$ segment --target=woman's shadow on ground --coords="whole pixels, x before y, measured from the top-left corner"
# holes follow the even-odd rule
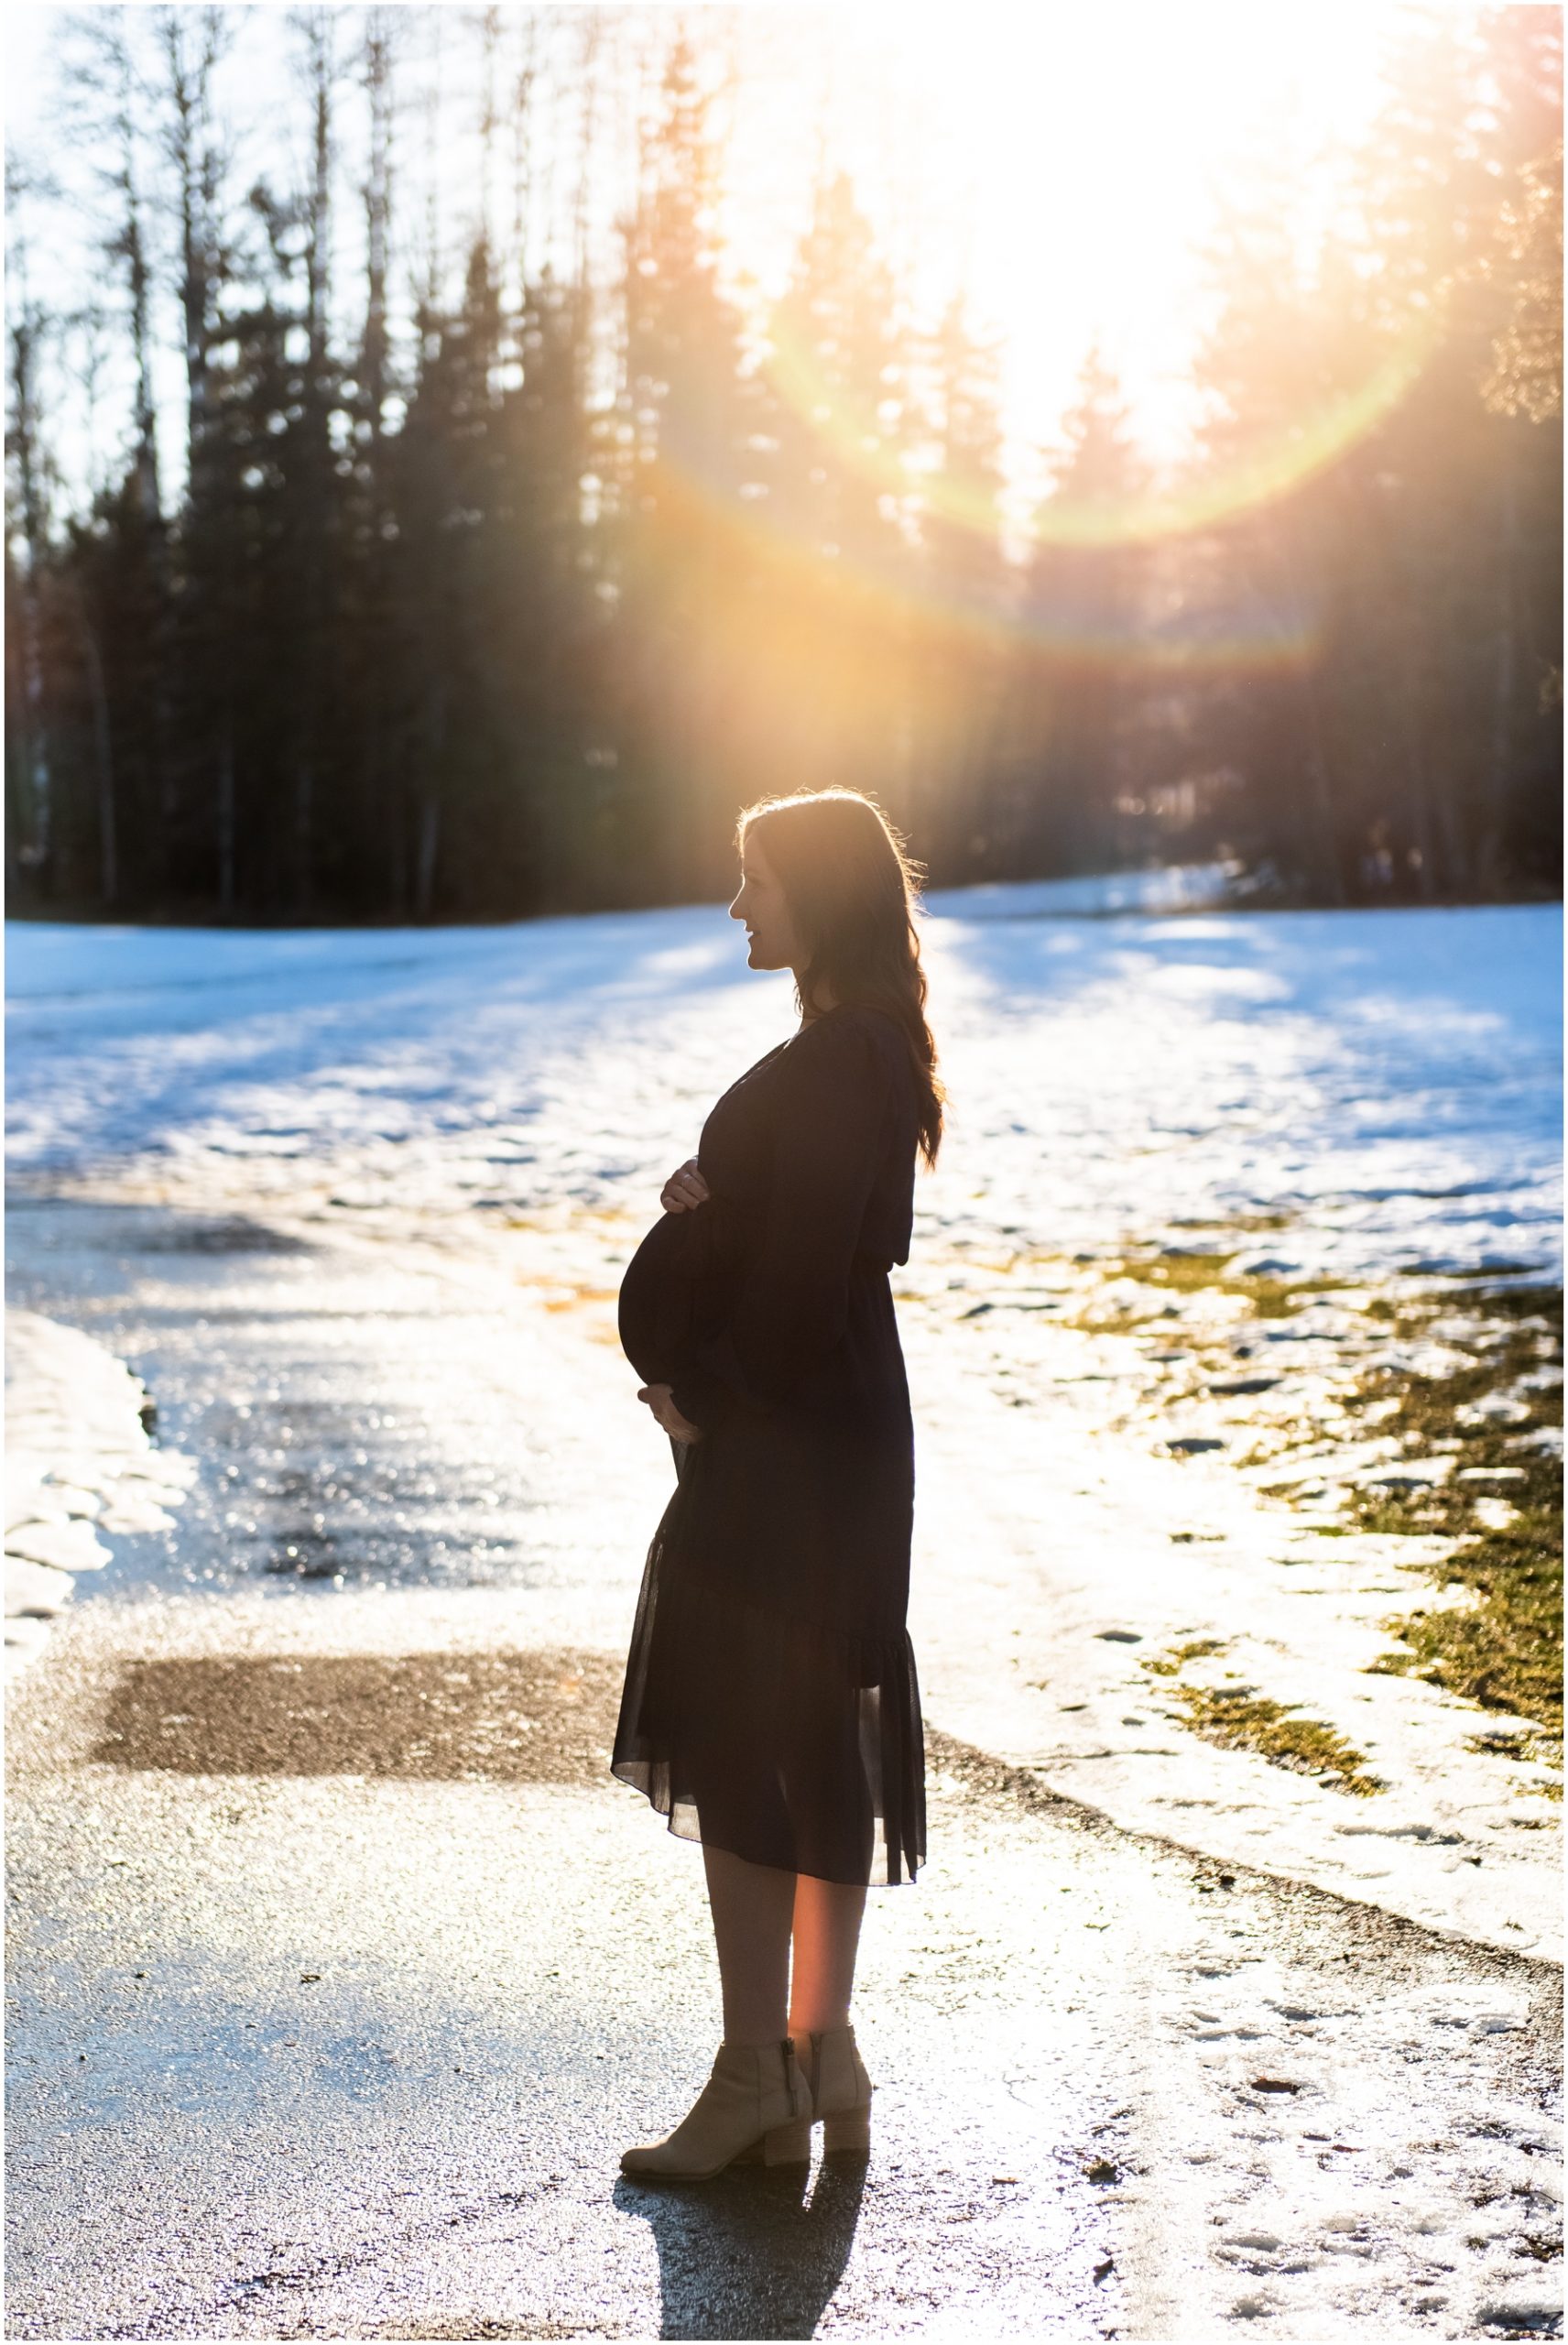
[[[659,2256],[663,2338],[681,2340],[810,2339],[836,2289],[851,2252],[866,2185],[865,2157],[836,2157],[816,2168],[814,2185],[808,2168],[735,2167],[701,2185],[646,2185],[622,2178],[614,2194],[617,2209],[648,2221]]]

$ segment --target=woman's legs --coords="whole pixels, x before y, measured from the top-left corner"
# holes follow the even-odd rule
[[[796,1875],[778,1869],[756,1864],[704,1843],[703,1857],[721,1975],[724,2041],[729,2045],[756,2047],[780,2042],[788,2033],[790,1929],[797,1892]]]
[[[847,2026],[857,1950],[866,1895],[865,1888],[827,1881],[807,1874],[794,1877],[793,1960],[789,1999],[789,2031],[796,2038]]]
[[[866,1891],[749,1862],[706,1844],[703,1855],[721,1975],[724,2040],[732,2045],[757,2046],[779,2042],[788,2032],[800,2037],[846,2026]]]

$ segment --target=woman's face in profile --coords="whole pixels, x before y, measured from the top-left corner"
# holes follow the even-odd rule
[[[741,886],[730,907],[730,917],[745,922],[748,942],[748,966],[761,971],[798,967],[800,957],[793,925],[782,889],[757,838],[752,834],[743,845]]]

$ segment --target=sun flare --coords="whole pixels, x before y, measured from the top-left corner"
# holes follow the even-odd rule
[[[1001,344],[1012,453],[1027,469],[1040,417],[1060,413],[1087,344],[1098,340],[1123,377],[1143,436],[1162,457],[1180,450],[1193,418],[1183,373],[1204,313],[1203,247],[1214,233],[1217,205],[1260,161],[1298,177],[1290,232],[1308,241],[1323,224],[1321,158],[1356,136],[1378,104],[1378,70],[1398,19],[1391,6],[1329,7],[1305,15],[1252,5],[1208,5],[1182,10],[978,7],[957,21],[950,8],[854,6],[827,20],[812,12],[777,12],[813,26],[814,40],[787,46],[773,10],[746,19],[759,67],[752,83],[759,135],[736,140],[732,202],[744,250],[759,277],[777,276],[786,250],[770,192],[780,149],[759,134],[769,104],[802,88],[818,101],[796,133],[841,156],[930,301],[961,282],[977,323]]]

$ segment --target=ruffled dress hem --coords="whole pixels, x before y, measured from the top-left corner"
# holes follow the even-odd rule
[[[746,1861],[851,1886],[894,1886],[914,1879],[925,1858],[924,1751],[916,1663],[909,1636],[858,1637],[769,1611],[674,1560],[656,1537],[639,1599],[610,1772],[663,1815],[672,1836],[724,1849]]]

